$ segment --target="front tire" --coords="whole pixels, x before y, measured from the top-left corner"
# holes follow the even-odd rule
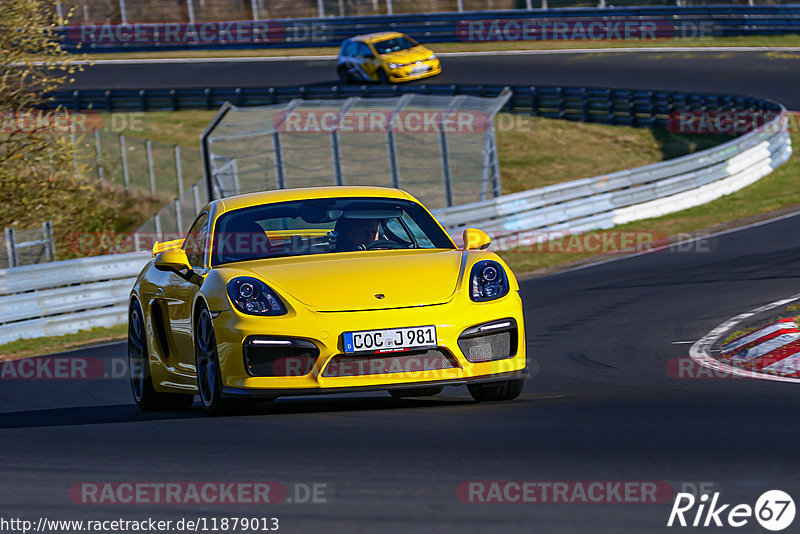
[[[518,397],[523,390],[525,379],[515,379],[503,381],[472,384],[468,384],[468,390],[475,401],[480,402],[491,402],[512,400]]]
[[[201,404],[208,414],[217,415],[227,413],[236,404],[231,400],[222,398],[222,383],[216,342],[213,324],[210,314],[207,308],[203,306],[197,318],[195,334],[195,346],[197,383]]]
[[[153,385],[150,370],[149,356],[145,326],[142,310],[138,301],[133,300],[129,309],[128,354],[130,379],[134,401],[142,411],[177,410],[185,410],[191,407],[194,399],[194,395],[157,392]]]
[[[444,386],[428,386],[426,387],[405,388],[399,389],[394,389],[388,390],[392,397],[397,398],[422,397],[434,396],[442,392]]]
[[[378,69],[377,74],[378,83],[382,85],[386,85],[390,84],[390,82],[388,76],[383,68],[382,67]]]
[[[349,84],[353,82],[352,78],[347,67],[343,65],[337,69],[340,81],[344,84]]]

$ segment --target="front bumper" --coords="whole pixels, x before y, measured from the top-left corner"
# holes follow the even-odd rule
[[[415,73],[413,71],[413,65],[409,65],[393,69],[389,69],[389,74],[388,78],[390,82],[399,82],[416,80],[434,76],[441,73],[441,65],[438,59],[422,63],[429,68],[427,71]]]
[[[394,309],[347,312],[317,312],[291,305],[287,315],[278,317],[250,317],[231,310],[223,311],[214,321],[222,379],[223,393],[227,396],[274,396],[412,387],[416,385],[456,385],[477,381],[501,380],[524,373],[526,368],[525,336],[521,299],[515,291],[502,298],[488,303],[464,302],[463,294],[444,304]],[[437,349],[446,354],[453,367],[350,375],[325,373],[328,364],[336,364],[335,358],[343,354],[343,332],[424,325],[436,325]],[[244,341],[252,336],[299,339],[312,343],[319,351],[302,376],[252,376],[248,371],[244,355]],[[506,318],[513,318],[517,326],[516,346],[511,357],[496,360],[471,362],[461,350],[458,341],[463,332],[474,326]],[[381,353],[374,358],[388,357],[392,354]]]

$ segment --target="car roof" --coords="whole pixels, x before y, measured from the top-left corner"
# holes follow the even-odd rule
[[[377,42],[395,37],[404,36],[402,33],[393,31],[386,31],[384,32],[378,32],[356,36],[351,39],[364,42]]]
[[[276,190],[252,193],[228,197],[214,201],[220,213],[251,206],[297,200],[324,198],[357,197],[368,197],[410,200],[416,202],[412,196],[399,189],[370,186],[331,186],[329,187],[316,187]]]

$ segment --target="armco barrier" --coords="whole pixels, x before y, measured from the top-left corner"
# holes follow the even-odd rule
[[[96,327],[107,327],[127,322],[127,300],[136,277],[151,256],[137,253],[103,256],[63,261],[0,270],[0,345],[23,338],[61,335]]]
[[[782,112],[776,119],[762,130],[752,132],[722,145],[676,159],[610,174],[564,183],[435,211],[436,217],[454,234],[469,226],[476,226],[496,236],[495,249],[512,248],[524,240],[526,231],[532,238],[537,233],[561,231],[575,233],[608,228],[631,221],[660,216],[702,204],[738,190],[760,179],[789,158],[792,151],[785,116]],[[518,236],[511,239],[502,236]]]
[[[430,13],[395,15],[242,21],[222,23],[169,24],[169,29],[162,23],[136,23],[136,34],[130,26],[76,26],[61,29],[63,47],[69,51],[110,52],[160,50],[335,46],[355,35],[388,30],[404,32],[422,43],[468,41],[476,38],[470,35],[470,22],[494,20],[512,22],[516,37],[520,38],[518,22],[522,20],[545,23],[608,21],[612,22],[657,23],[658,37],[673,38],[748,35],[773,35],[800,32],[800,4],[750,6],[746,5],[589,8],[574,8]],[[242,29],[244,35],[258,35],[257,39],[237,37],[236,29]],[[554,32],[553,38],[560,38],[558,32]]]

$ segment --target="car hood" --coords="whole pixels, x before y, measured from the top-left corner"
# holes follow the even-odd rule
[[[381,55],[384,60],[394,63],[407,64],[413,63],[417,61],[422,61],[427,59],[433,52],[429,49],[422,46],[417,46],[412,48]]]
[[[458,283],[462,254],[457,250],[416,250],[388,251],[384,250],[338,253],[321,256],[311,256],[265,260],[250,269],[279,293],[291,296],[310,308],[323,312],[385,309],[440,304],[449,301],[455,292]]]

